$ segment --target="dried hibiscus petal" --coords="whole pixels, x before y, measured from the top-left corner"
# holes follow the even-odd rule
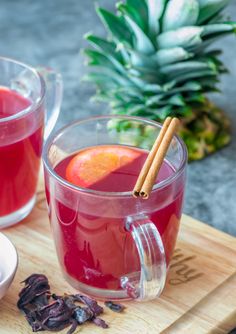
[[[28,304],[35,302],[36,304],[45,305],[48,303],[47,300],[48,299],[47,295],[50,291],[50,288],[48,280],[46,276],[44,275],[38,274],[34,274],[30,276],[29,277],[21,283],[23,283],[27,285],[20,291],[19,296],[20,297],[17,304],[18,308],[24,310],[24,307]]]
[[[38,331],[43,330],[41,321],[38,321],[37,319],[36,312],[34,311],[27,311],[25,314],[26,319],[32,328],[33,332],[37,332]]]
[[[94,316],[92,311],[87,307],[82,307],[78,306],[74,311],[73,316],[79,324],[82,324],[87,321],[92,319]]]
[[[62,298],[66,303],[69,308],[74,309],[76,308],[76,305],[73,303],[77,300],[73,297],[73,295],[64,294],[63,296],[59,296],[55,294],[52,294],[51,297],[55,300]]]
[[[100,327],[104,328],[104,329],[109,327],[106,322],[102,319],[97,317],[96,317],[92,319],[92,322],[96,325]]]
[[[78,325],[77,321],[76,320],[72,318],[71,321],[71,326],[68,332],[67,333],[67,334],[71,334],[74,333],[74,332],[76,329]]]
[[[71,317],[73,310],[69,308],[65,302],[62,298],[60,298],[55,301],[54,301],[50,304],[41,308],[38,312],[39,316],[43,319],[47,319],[51,318],[55,320],[56,321],[64,321]]]
[[[42,274],[33,274],[31,275],[23,281],[20,283],[25,283],[27,285],[31,285],[35,283],[37,281],[41,281],[41,282],[43,281],[47,283],[48,285],[48,280],[46,276]]]
[[[46,306],[42,307],[36,311],[34,312],[34,316],[35,320],[32,327],[33,331],[46,330],[54,331],[57,330],[61,330],[67,327],[69,326],[67,325],[73,324],[72,317],[73,312],[74,310],[69,308],[63,299],[57,299],[57,300]]]
[[[103,307],[100,306],[97,302],[97,301],[87,296],[78,294],[74,294],[76,295],[72,295],[75,301],[81,302],[88,306],[91,311],[93,312],[94,316],[97,316],[103,313]]]
[[[112,311],[120,313],[121,312],[125,309],[125,306],[121,304],[115,303],[111,301],[107,301],[104,303],[106,307],[110,308]]]

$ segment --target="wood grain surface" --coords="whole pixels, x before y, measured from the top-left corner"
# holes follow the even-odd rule
[[[130,302],[124,303],[127,307],[124,313],[118,314],[106,309],[103,318],[109,325],[109,329],[104,330],[92,324],[87,324],[77,328],[76,333],[87,334],[97,334],[101,333],[114,334],[155,334],[159,333],[168,334],[203,334],[207,333],[216,334],[228,333],[236,324],[236,239],[212,228],[187,216],[183,216],[181,228],[175,253],[172,262],[165,289],[161,297],[154,301],[142,303],[136,302]],[[17,309],[16,304],[21,287],[20,282],[32,273],[39,272],[47,275],[53,292],[60,294],[64,292],[74,292],[73,288],[68,285],[62,277],[55,252],[48,219],[44,194],[41,181],[37,195],[37,202],[31,214],[21,223],[3,231],[12,241],[17,248],[19,256],[19,264],[16,276],[7,294],[0,302],[0,334],[29,334],[31,330],[24,317]],[[60,333],[66,333],[66,329]]]

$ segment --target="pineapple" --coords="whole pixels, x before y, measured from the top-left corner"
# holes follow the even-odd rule
[[[206,93],[218,91],[217,86],[221,74],[228,72],[219,58],[221,51],[209,48],[214,41],[221,37],[236,32],[236,22],[225,21],[222,11],[230,0],[127,0],[116,4],[117,13],[114,14],[102,8],[96,8],[98,14],[108,33],[108,37],[105,39],[88,33],[85,37],[92,47],[84,50],[89,65],[92,69],[85,79],[94,82],[97,88],[97,99],[109,103],[113,114],[124,114],[144,117],[161,122],[168,116],[178,116],[182,122],[180,133],[188,148],[190,160],[200,159],[229,143],[230,139],[230,129],[229,122],[223,111],[212,104],[206,97]]]

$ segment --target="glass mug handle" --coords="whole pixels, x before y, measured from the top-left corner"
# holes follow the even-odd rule
[[[158,297],[161,293],[165,285],[167,269],[166,266],[166,260],[164,248],[161,237],[155,225],[146,217],[136,217],[138,218],[128,217],[126,224],[126,228],[131,234],[137,248],[140,262],[140,272],[129,274],[121,278],[121,287],[126,290],[129,297],[138,300],[150,300]]]
[[[46,85],[46,89],[45,104],[46,109],[45,116],[45,123],[44,140],[46,140],[50,134],[54,127],[59,115],[62,100],[63,90],[63,86],[62,77],[60,73],[53,70],[53,69],[45,67],[37,67],[37,70],[44,80]]]

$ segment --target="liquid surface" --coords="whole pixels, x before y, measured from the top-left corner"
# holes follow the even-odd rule
[[[132,191],[142,167],[147,157],[148,152],[141,150],[118,145],[104,145],[90,148],[68,157],[62,161],[55,167],[55,171],[63,178],[75,185],[98,191],[111,192],[121,192]],[[159,172],[157,182],[164,180],[171,176],[174,172],[170,165],[165,161]]]
[[[120,278],[124,276],[140,271],[140,264],[137,249],[130,232],[126,230],[125,226],[128,216],[138,215],[144,212],[147,217],[153,222],[160,234],[165,248],[166,260],[168,265],[174,249],[178,231],[182,208],[184,178],[180,179],[169,185],[164,190],[154,192],[148,201],[135,199],[131,196],[121,197],[86,196],[82,191],[75,192],[66,187],[52,186],[52,193],[50,193],[50,175],[46,180],[46,191],[49,208],[52,229],[54,236],[59,261],[65,276],[74,287],[83,291],[82,283],[89,287],[113,290],[122,290]],[[132,190],[138,174],[147,155],[147,152],[123,146],[111,146],[110,150],[115,154],[118,148],[122,148],[129,155],[136,159],[104,176],[92,184],[87,185],[92,189],[107,191],[123,191]],[[55,168],[56,173],[66,179],[67,169],[76,155],[72,155],[60,162]],[[174,172],[168,163],[164,161],[158,180],[163,180]],[[78,182],[88,181],[87,175],[82,181],[81,175],[86,175],[77,170]],[[77,153],[85,155],[86,150]]]
[[[11,116],[16,114],[30,106],[31,102],[27,99],[23,97],[16,92],[4,87],[0,87],[0,118],[3,118]]]
[[[0,217],[11,214],[20,209],[30,201],[35,194],[42,148],[43,132],[43,116],[39,122],[33,112],[23,118],[9,121],[4,130],[6,134],[4,138],[4,131],[3,137],[0,143]],[[17,93],[6,88],[0,87],[0,118],[4,118],[18,113],[29,106],[32,103],[27,99]],[[19,140],[15,135],[19,128],[23,135]],[[40,113],[44,111],[43,110],[34,111]]]

